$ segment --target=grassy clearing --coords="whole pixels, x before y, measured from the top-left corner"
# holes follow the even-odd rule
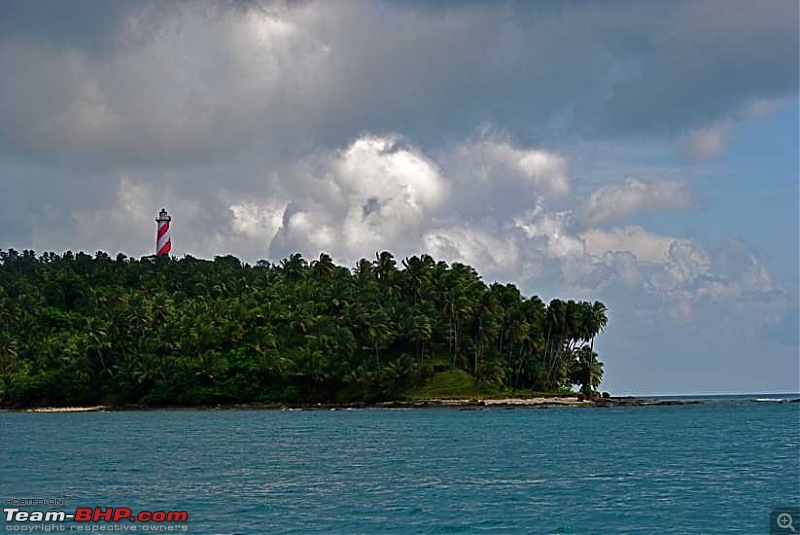
[[[573,392],[533,392],[529,390],[503,389],[482,389],[474,377],[464,370],[455,369],[436,373],[425,385],[414,389],[406,394],[408,398],[417,400],[424,399],[490,399],[519,398],[526,399],[540,397],[572,397],[577,395]]]
[[[432,398],[451,399],[455,399],[481,397],[483,394],[474,377],[466,371],[456,369],[437,373],[424,385],[409,392],[408,397],[412,399],[428,399]]]

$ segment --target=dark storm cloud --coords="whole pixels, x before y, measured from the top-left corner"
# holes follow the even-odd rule
[[[796,93],[798,76],[797,2],[606,2],[414,4],[395,2],[200,3],[4,2],[0,48],[0,115],[0,150],[45,158],[58,154],[110,164],[151,162],[178,165],[226,158],[244,148],[263,147],[282,153],[289,147],[341,146],[364,131],[394,131],[428,147],[458,140],[482,125],[499,125],[522,143],[554,146],[576,139],[629,139],[635,136],[669,137],[742,112],[751,101],[781,98]]]

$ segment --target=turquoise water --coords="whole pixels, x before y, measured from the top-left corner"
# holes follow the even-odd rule
[[[171,411],[58,414],[0,413],[0,498],[70,496],[72,506],[129,507],[134,510],[188,510],[190,533],[306,534],[319,533],[377,534],[388,533],[586,534],[643,533],[769,533],[769,511],[777,506],[800,504],[800,403],[730,403],[653,407],[460,410],[456,409],[297,411]]]

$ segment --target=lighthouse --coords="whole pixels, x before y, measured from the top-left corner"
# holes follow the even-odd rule
[[[171,218],[168,212],[162,208],[156,220],[157,224],[156,256],[168,256],[171,250],[170,230],[169,230]]]

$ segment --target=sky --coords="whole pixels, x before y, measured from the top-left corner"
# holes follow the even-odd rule
[[[123,253],[135,257],[153,253],[158,209],[171,211],[173,254],[210,258],[231,253],[251,263],[299,252],[310,260],[324,251],[346,266],[387,249],[399,259],[419,252],[476,266],[486,282],[514,282],[529,296],[601,300],[609,307],[610,324],[596,345],[607,374],[602,388],[617,394],[796,392],[800,390],[798,295],[799,230],[798,154],[799,4],[794,0],[734,0],[563,2],[463,1],[383,1],[195,2],[8,0],[0,3],[0,249]]]

